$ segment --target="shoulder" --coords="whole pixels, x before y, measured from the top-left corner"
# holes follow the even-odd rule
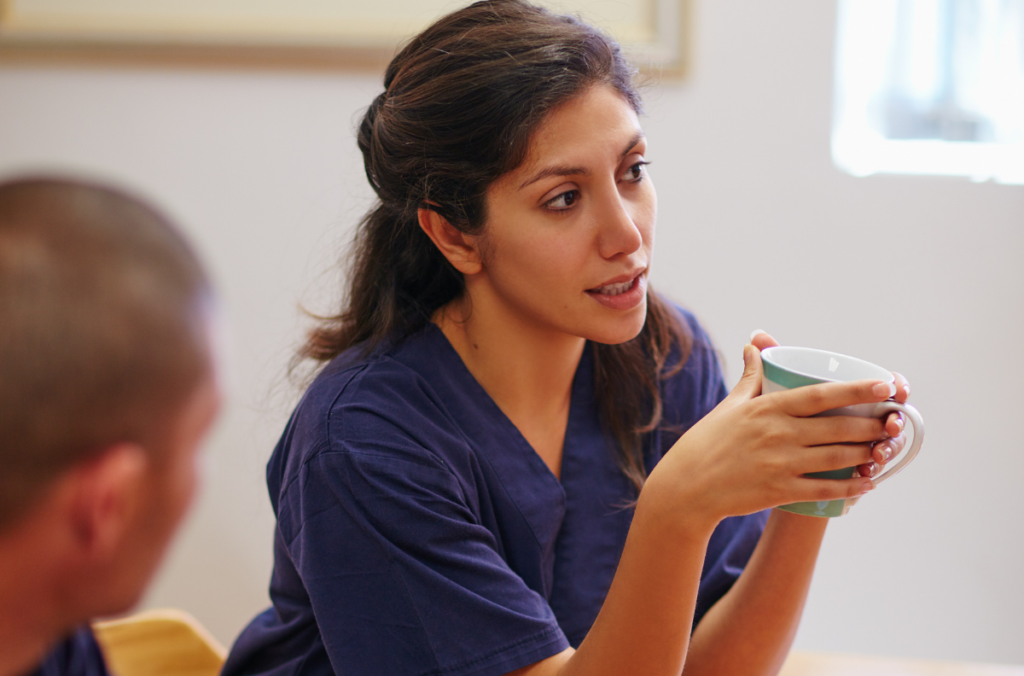
[[[666,308],[675,315],[687,335],[689,346],[689,357],[696,356],[702,363],[710,358],[717,360],[714,347],[710,337],[693,312],[676,303],[662,297],[662,301]],[[680,352],[680,346],[676,345],[674,359],[678,359]]]
[[[726,391],[718,354],[708,334],[692,312],[665,300],[666,307],[676,314],[687,333],[687,345],[676,345],[666,364],[666,376],[662,382],[662,394],[664,410],[664,421],[667,426],[685,430],[706,414],[724,398]]]
[[[676,314],[687,333],[688,345],[675,345],[666,365],[669,375],[664,382],[678,389],[680,385],[691,387],[716,387],[723,377],[718,353],[709,335],[692,312],[676,304],[666,303],[671,311]],[[684,363],[679,367],[680,359]]]
[[[57,645],[46,657],[32,676],[109,676],[102,653],[91,630],[86,626],[77,630]]]
[[[327,425],[324,431],[331,450],[340,450],[353,444],[381,441],[383,437],[398,435],[421,441],[422,448],[428,452],[439,450],[437,437],[460,436],[458,425],[448,410],[450,405],[442,382],[436,372],[447,345],[441,333],[428,328],[393,346],[388,346],[360,360],[326,372],[309,391],[316,401],[317,416]]]
[[[325,529],[361,529],[390,534],[392,540],[411,537],[439,519],[463,523],[477,522],[481,503],[482,468],[476,450],[463,426],[467,413],[456,410],[452,388],[458,385],[444,381],[444,364],[438,365],[438,335],[416,335],[395,347],[329,365],[313,383],[298,406],[268,465],[268,483],[281,537],[289,548],[304,531],[306,540],[327,537]]]
[[[372,466],[375,471],[391,471],[394,475],[432,473],[447,484],[463,473],[470,450],[462,432],[448,409],[449,404],[429,379],[429,365],[435,357],[436,337],[422,331],[397,345],[387,345],[368,353],[350,351],[342,354],[325,367],[307,390],[294,412],[268,466],[268,480],[273,498],[280,497],[307,474],[310,463],[321,469],[358,466],[362,470]]]

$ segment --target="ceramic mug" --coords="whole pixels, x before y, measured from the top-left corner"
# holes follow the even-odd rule
[[[776,345],[760,352],[763,365],[762,394],[828,382],[842,382],[869,379],[893,383],[895,379],[892,373],[874,364],[841,354],[816,349]],[[913,431],[910,443],[897,462],[873,481],[877,485],[898,473],[917,456],[924,438],[924,426],[920,413],[912,406],[888,400],[880,403],[860,404],[821,412],[819,416],[850,416],[883,418],[892,412],[900,412]],[[822,517],[836,517],[847,513],[859,498],[847,498],[828,501],[794,503],[781,506],[783,510],[806,515]],[[805,476],[834,479],[846,479],[854,477],[856,466],[838,470],[810,473]]]

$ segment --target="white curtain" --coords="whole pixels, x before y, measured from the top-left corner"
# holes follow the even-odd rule
[[[885,138],[934,139],[996,143],[1019,143],[1024,141],[1024,0],[840,0],[837,75],[837,115],[848,123],[859,124]]]

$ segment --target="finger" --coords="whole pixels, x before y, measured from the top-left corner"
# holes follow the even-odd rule
[[[905,403],[909,396],[910,392],[910,386],[908,381],[901,373],[893,372],[895,380],[896,391],[894,396],[896,401],[900,403]]]
[[[738,402],[749,400],[760,395],[762,379],[762,365],[759,352],[753,345],[749,344],[744,347],[743,355],[744,361],[744,371],[739,381],[730,393],[728,399]]]
[[[766,332],[761,329],[757,329],[750,335],[750,343],[754,345],[759,351],[770,347],[778,346],[779,344],[775,339]]]
[[[786,492],[788,501],[811,502],[825,501],[858,497],[865,494],[874,488],[874,484],[871,480],[862,477],[840,480],[834,480],[809,477],[800,477],[794,479]]]
[[[871,444],[838,444],[827,446],[821,446],[797,450],[794,466],[799,474],[839,470],[864,465],[871,463],[871,456],[872,448]],[[862,475],[869,476],[869,472]]]
[[[882,465],[875,462],[869,462],[865,464],[859,465],[858,464],[857,471],[858,476],[872,478],[876,477],[882,469]]]
[[[890,437],[895,437],[901,434],[905,427],[905,422],[901,413],[897,412],[892,412],[887,417],[885,426],[886,432]]]
[[[905,447],[907,443],[907,434],[901,434],[899,436],[893,437],[888,441],[893,448],[893,452],[889,459],[890,460],[900,453]]]
[[[890,440],[887,440],[876,444],[872,450],[872,459],[874,463],[877,463],[883,467],[896,453]]]
[[[775,401],[782,411],[796,417],[808,417],[832,409],[863,403],[874,403],[886,400],[891,396],[894,389],[893,385],[884,381],[872,380],[861,380],[849,382],[835,382],[799,387],[775,394]]]
[[[827,444],[876,442],[881,440],[886,436],[883,422],[879,419],[850,416],[824,416],[794,420],[793,428],[796,442],[805,446],[818,446]]]
[[[872,457],[875,462],[879,463],[883,466],[897,456],[904,448],[906,441],[906,435],[901,434],[876,444],[872,452]]]

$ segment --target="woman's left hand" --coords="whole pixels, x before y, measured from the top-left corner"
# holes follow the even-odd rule
[[[897,456],[903,449],[906,443],[905,422],[902,415],[897,412],[893,412],[887,417],[885,429],[889,437],[874,444],[872,453],[873,461],[857,467],[859,475],[863,477],[876,477],[883,471],[885,464]],[[910,388],[909,383],[903,375],[893,372],[896,391],[894,398],[898,403],[905,403],[909,396]],[[779,345],[769,334],[761,331],[751,337],[751,343],[760,350]]]

